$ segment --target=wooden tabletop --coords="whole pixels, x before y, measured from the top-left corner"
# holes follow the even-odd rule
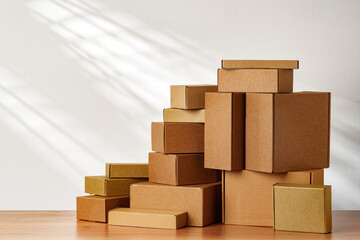
[[[75,211],[0,211],[0,239],[8,240],[17,239],[120,239],[204,239],[305,239],[360,239],[360,211],[333,211],[333,234],[315,234],[275,231],[271,228],[261,227],[250,227],[230,225],[214,224],[203,228],[197,227],[187,227],[177,230],[169,230],[112,226],[106,225],[108,224],[75,220]]]

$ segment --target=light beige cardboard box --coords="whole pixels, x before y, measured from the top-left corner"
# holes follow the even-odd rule
[[[195,110],[189,109],[182,109],[168,108],[163,110],[163,121],[166,122],[187,122],[200,123],[204,123],[205,121],[205,109],[193,109]]]
[[[204,108],[205,100],[205,92],[216,92],[218,87],[216,86],[218,85],[174,85],[170,86],[171,108],[190,109],[200,109]]]
[[[148,164],[142,164],[114,163],[107,163],[106,166],[106,177],[109,178],[148,178]]]
[[[299,61],[297,60],[222,60],[222,68],[225,69],[298,69],[299,67]]]

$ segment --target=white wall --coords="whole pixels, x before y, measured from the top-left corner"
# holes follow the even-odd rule
[[[273,1],[210,1],[176,0],[138,1],[49,0],[15,1],[0,0],[0,134],[0,209],[75,209],[75,196],[83,194],[84,175],[103,175],[105,162],[147,162],[147,154],[150,150],[150,121],[161,121],[162,109],[169,106],[169,85],[176,84],[216,83],[216,69],[220,67],[220,59],[300,59],[300,69],[295,71],[295,90],[332,91],[331,168],[326,170],[325,181],[333,186],[333,209],[360,209],[360,94],[360,2],[339,0]]]

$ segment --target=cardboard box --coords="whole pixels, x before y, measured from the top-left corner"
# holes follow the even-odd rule
[[[218,87],[216,86],[218,85],[173,85],[170,87],[171,103],[171,108],[190,109],[199,109],[204,108],[205,104],[205,92],[216,92]]]
[[[267,92],[271,93],[288,92],[293,92],[293,70],[263,69],[233,69],[229,70],[223,69],[218,69],[218,92]]]
[[[274,173],[302,170],[324,168],[329,167],[330,135],[330,93],[312,92],[301,92],[297,93],[277,94],[255,93],[246,93],[246,149],[245,154],[246,158],[245,163],[246,169],[264,172]]]
[[[215,183],[195,185],[177,186],[163,185],[154,183],[145,182],[141,183],[132,184],[130,190],[130,208],[149,209],[172,210],[183,211],[188,213],[188,218],[187,222],[189,226],[197,226],[201,227],[213,223],[220,221],[221,217],[221,182]]]
[[[218,181],[218,171],[211,169],[204,169],[204,154],[165,154],[150,152],[149,155],[149,181],[152,182],[164,184],[175,185],[201,184],[204,183],[214,183]]]
[[[331,196],[331,186],[319,185],[312,185],[290,184],[278,183],[273,186],[274,219],[274,229],[279,230],[320,233],[329,233],[332,229]]]
[[[161,228],[164,229],[177,229],[186,226],[187,220],[187,213],[180,211],[159,210],[147,209],[121,208],[117,208],[109,211],[109,224],[112,225],[128,226],[135,227]]]
[[[152,151],[164,153],[204,153],[204,124],[200,123],[173,123],[153,122],[151,127],[152,147]]]
[[[235,172],[223,171],[223,223],[228,224],[259,226],[273,226],[273,214],[272,191],[272,186],[276,183],[280,182],[285,183],[312,184],[323,184],[323,169],[317,170],[273,174],[250,171],[245,170]]]
[[[106,166],[106,177],[109,178],[148,178],[148,164],[138,164],[118,163],[107,163]]]
[[[102,222],[107,222],[108,211],[114,208],[121,207],[129,207],[130,202],[129,201],[129,196],[108,197],[104,197],[100,196],[91,195],[89,196],[83,196],[77,197],[77,219],[84,220]]]
[[[86,176],[85,179],[85,191],[86,193],[98,195],[103,196],[128,196],[130,192],[129,190],[130,188],[130,184],[138,182],[146,181],[149,179],[145,178],[121,179],[113,179],[107,178],[104,176]]]
[[[222,68],[225,69],[298,69],[299,67],[299,61],[297,60],[222,60]]]
[[[206,93],[205,133],[205,168],[218,169],[232,171],[240,170],[244,169],[245,153],[245,93]]]
[[[163,121],[166,122],[185,122],[204,123],[205,121],[205,109],[197,109],[193,110],[185,109],[181,109],[169,108],[163,110]]]

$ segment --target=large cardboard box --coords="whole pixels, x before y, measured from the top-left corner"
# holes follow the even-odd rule
[[[299,67],[299,61],[297,60],[222,60],[222,68],[225,69],[298,69]]]
[[[285,173],[273,174],[250,171],[245,170],[233,172],[223,171],[223,222],[226,224],[246,225],[259,226],[273,226],[273,213],[272,190],[272,186],[277,182],[286,183],[311,184],[323,184],[323,169],[319,170],[303,171]]]
[[[232,171],[240,170],[244,169],[245,153],[245,93],[206,93],[205,131],[205,168],[209,168]]]
[[[107,163],[106,166],[106,177],[109,178],[148,178],[148,164],[142,164],[114,163]]]
[[[152,151],[163,153],[204,153],[204,123],[173,123],[153,122],[151,128]]]
[[[325,168],[329,167],[330,135],[330,93],[314,92],[301,92],[297,93],[270,94],[264,93],[246,93],[246,149],[245,154],[246,158],[245,163],[246,169],[264,172],[274,173],[321,168]]]
[[[217,85],[173,85],[170,87],[171,103],[171,108],[190,109],[199,109],[204,108],[205,98],[205,92],[216,92],[218,87]]]
[[[112,225],[128,226],[135,227],[161,228],[166,229],[177,229],[186,226],[187,220],[187,213],[180,211],[159,210],[147,209],[121,208],[117,208],[109,211],[109,224]]]
[[[271,69],[233,69],[229,70],[225,69],[218,69],[218,92],[267,92],[271,93],[288,92],[293,92],[293,70]]]
[[[108,216],[108,211],[114,208],[121,207],[129,207],[130,202],[129,201],[129,196],[107,197],[98,196],[94,195],[84,196],[77,197],[77,219],[84,220],[102,222],[107,222]]]
[[[185,122],[204,123],[205,121],[205,109],[196,109],[192,110],[186,109],[182,109],[168,108],[163,110],[163,121],[166,122]]]
[[[173,185],[185,185],[192,184],[213,183],[218,181],[218,170],[208,169],[204,168],[204,154],[164,154],[160,153],[150,152],[149,155],[149,181],[157,183]]]
[[[188,213],[188,226],[197,226],[201,227],[213,223],[220,221],[221,217],[221,182],[215,183],[195,185],[177,186],[163,185],[154,183],[145,182],[141,183],[132,184],[130,190],[130,208],[150,209],[171,210],[183,211]]]
[[[322,185],[294,184],[290,184],[278,183],[273,186],[274,221],[274,229],[278,230],[295,231],[304,232],[327,233],[331,232],[332,228],[331,197],[331,186]]]

